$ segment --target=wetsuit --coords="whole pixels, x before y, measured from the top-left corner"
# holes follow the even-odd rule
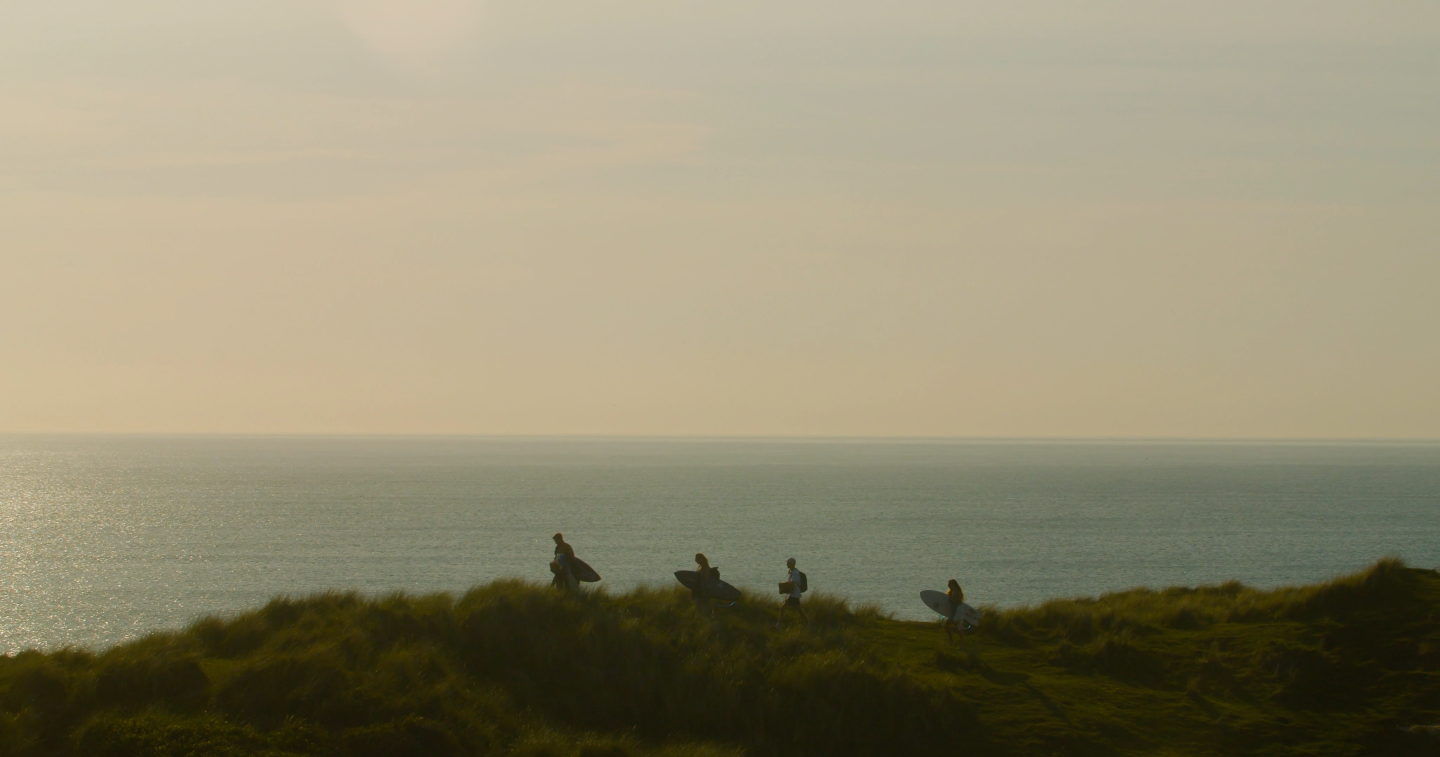
[[[705,584],[713,574],[713,569],[696,565],[697,581],[695,586],[691,590],[693,599],[699,612],[703,615],[709,615],[713,609],[710,602],[708,594],[705,589]]]
[[[574,574],[574,561],[575,557],[573,548],[567,543],[561,542],[555,546],[555,560],[561,567],[561,573],[556,577],[556,581],[568,589],[578,589],[578,581]]]

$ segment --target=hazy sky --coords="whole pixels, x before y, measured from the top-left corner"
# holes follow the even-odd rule
[[[1408,2],[910,2],[283,0],[238,2],[53,0],[0,4],[0,431],[290,432],[1265,437],[1440,437],[1440,2]]]

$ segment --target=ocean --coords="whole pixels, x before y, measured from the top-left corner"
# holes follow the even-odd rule
[[[98,649],[210,614],[231,614],[261,605],[275,595],[351,589],[367,593],[452,591],[506,576],[548,582],[553,532],[560,531],[614,592],[643,584],[665,586],[701,552],[736,586],[772,594],[793,555],[811,587],[911,619],[933,618],[917,595],[957,577],[972,603],[1005,607],[1142,586],[1200,585],[1235,579],[1260,587],[1313,582],[1362,568],[1383,556],[1397,556],[1420,568],[1440,564],[1440,443],[1337,443],[1133,441],[835,440],[327,437],[0,436],[0,653],[72,645]]]

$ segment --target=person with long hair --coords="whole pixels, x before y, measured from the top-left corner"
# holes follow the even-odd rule
[[[695,586],[692,590],[692,596],[698,613],[703,617],[710,618],[714,610],[704,584],[713,577],[713,571],[705,555],[697,552],[695,556],[697,580]]]
[[[948,587],[946,595],[950,600],[954,608],[950,617],[946,618],[943,624],[949,641],[953,642],[955,633],[958,633],[963,646],[964,642],[964,633],[962,622],[964,595],[963,590],[956,579],[952,578],[948,582]]]

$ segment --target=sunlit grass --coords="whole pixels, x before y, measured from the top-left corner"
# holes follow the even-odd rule
[[[543,585],[506,580],[475,587],[462,596],[332,593],[274,600],[262,608],[229,618],[212,618],[98,653],[68,650],[0,658],[0,754],[171,755],[561,755],[906,754],[953,750],[959,738],[974,754],[1432,753],[1435,745],[1401,727],[1440,721],[1440,577],[1387,559],[1358,574],[1312,586],[1262,591],[1238,585],[1129,591],[1010,610],[988,609],[984,625],[962,645],[949,645],[936,624],[894,621],[873,607],[852,608],[841,598],[819,594],[805,598],[812,624],[773,628],[778,602],[761,595],[701,619],[684,590],[644,588],[626,593],[561,594]]]

